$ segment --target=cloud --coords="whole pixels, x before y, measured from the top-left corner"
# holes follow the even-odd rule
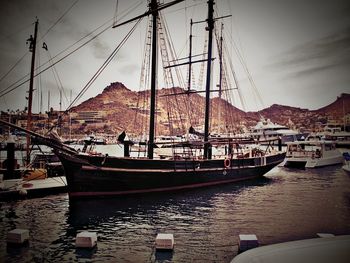
[[[289,72],[293,77],[308,74],[318,73],[328,69],[350,67],[350,27],[346,28],[346,29],[330,35],[326,37],[312,41],[294,48],[284,55],[284,57],[277,62],[270,64],[271,67],[280,69],[280,70]]]
[[[107,43],[99,38],[96,38],[92,43],[93,53],[94,57],[98,59],[105,59],[110,55],[112,51],[110,47],[109,47]]]
[[[130,64],[125,66],[124,66],[120,69],[119,70],[120,73],[125,74],[132,74],[140,70],[140,69],[139,65],[135,64]]]

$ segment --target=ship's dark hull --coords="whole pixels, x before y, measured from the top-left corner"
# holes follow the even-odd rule
[[[284,159],[284,154],[279,154],[263,158],[259,157],[257,158],[235,159],[230,160],[230,166],[225,167],[223,159],[219,160],[176,160],[156,160],[124,158],[97,156],[78,156],[67,155],[63,153],[57,153],[64,167],[68,185],[68,191],[70,198],[77,198],[99,196],[107,196],[144,193],[152,192],[173,191],[234,182],[256,178],[262,176],[274,167]]]

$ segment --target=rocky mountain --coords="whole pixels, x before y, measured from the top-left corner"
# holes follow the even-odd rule
[[[94,132],[117,133],[124,130],[132,134],[138,134],[148,130],[149,106],[149,91],[142,91],[138,92],[132,91],[119,82],[115,82],[106,87],[101,94],[89,99],[72,109],[74,129],[85,133]],[[258,112],[245,112],[235,107],[223,99],[215,98],[211,99],[211,126],[213,131],[218,129],[220,115],[221,123],[226,123],[225,126],[230,130],[237,130],[254,125],[262,116],[269,119],[274,122],[294,128],[316,129],[321,125],[329,121],[338,122],[343,122],[343,116],[350,113],[350,94],[342,94],[334,102],[320,109],[311,111],[311,110],[275,104]],[[194,127],[201,127],[204,122],[204,107],[205,97],[195,93],[188,95],[180,88],[173,88],[171,89],[162,89],[158,91],[156,115],[157,129],[156,134],[182,134],[190,125]],[[88,112],[92,116],[82,119]]]
[[[258,113],[269,118],[274,122],[277,122],[285,125],[292,126],[297,129],[303,127],[308,129],[315,130],[322,128],[325,124],[330,123],[334,124],[343,125],[344,123],[344,116],[350,113],[350,94],[344,93],[338,96],[334,102],[328,105],[316,110],[309,110],[304,108],[300,108],[281,105],[275,104],[267,108],[260,111]],[[293,123],[293,125],[289,124]]]

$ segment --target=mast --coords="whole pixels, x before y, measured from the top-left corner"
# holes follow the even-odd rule
[[[221,126],[220,128],[221,122],[221,107],[222,89],[222,73],[223,67],[222,69],[223,59],[223,52],[222,48],[223,42],[223,22],[221,25],[220,46],[219,55],[219,105],[218,112],[219,110],[218,123],[218,131],[220,134]]]
[[[69,117],[69,140],[71,140],[71,136],[72,132],[71,128],[72,122],[71,116],[70,112],[71,110],[68,111]],[[72,90],[70,90],[70,105],[72,101]]]
[[[29,51],[32,52],[31,66],[30,79],[29,89],[28,104],[27,126],[27,130],[31,130],[32,122],[31,124],[32,118],[32,107],[33,93],[34,73],[35,62],[36,44],[38,25],[38,20],[37,18],[35,22],[34,37],[31,35],[29,39],[27,40],[30,44]],[[26,158],[26,163],[29,164],[30,162],[30,146],[31,142],[29,133],[28,135],[27,133],[27,137]]]
[[[208,24],[207,28],[208,32],[208,46],[207,69],[206,84],[205,117],[204,142],[204,158],[207,159],[211,159],[211,153],[209,141],[209,128],[210,106],[210,96],[211,76],[211,72],[212,50],[212,46],[214,22],[213,16],[214,10],[213,8],[214,4],[214,0],[208,0],[208,21],[207,19]]]
[[[150,5],[149,3],[150,11],[152,14],[152,49],[151,72],[151,87],[150,110],[150,120],[149,131],[148,154],[148,158],[153,159],[154,148],[155,120],[155,100],[156,96],[157,64],[157,58],[158,60],[157,51],[157,42],[158,34],[157,36],[158,9],[158,5],[157,0],[151,0]]]
[[[158,16],[158,11],[184,1],[185,0],[175,0],[169,3],[160,5],[158,4],[157,0],[150,0],[149,7],[149,11],[143,14],[121,23],[113,26],[115,28],[120,26],[131,22],[141,18],[145,16],[152,15],[152,49],[151,72],[151,87],[150,110],[150,121],[149,130],[148,151],[148,158],[153,160],[153,155],[155,127],[155,108],[157,76],[157,40],[158,36],[157,32]]]
[[[59,93],[60,98],[59,105],[58,123],[59,130],[59,134],[61,137],[62,133],[62,114],[61,116],[62,108],[62,90],[60,90]]]
[[[345,95],[343,95],[343,101],[342,99],[343,105],[343,125],[344,133],[346,130],[346,123],[345,110],[345,106],[344,102],[345,98]]]
[[[190,29],[189,46],[189,68],[188,85],[188,92],[190,92],[191,88],[191,79],[192,63],[192,36],[193,38],[192,33],[193,21],[191,18],[190,25]]]

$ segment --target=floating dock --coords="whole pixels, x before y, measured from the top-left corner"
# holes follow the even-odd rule
[[[16,179],[2,180],[0,187],[0,201],[7,200],[13,200],[26,198],[41,197],[47,195],[55,194],[60,193],[67,192],[67,184],[65,176],[60,176],[56,177],[49,177],[44,179],[28,180]]]

